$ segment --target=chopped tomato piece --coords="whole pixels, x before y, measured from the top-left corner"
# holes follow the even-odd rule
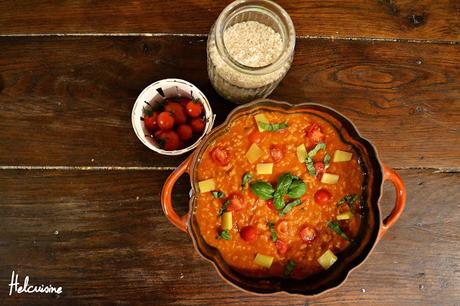
[[[274,162],[278,162],[279,161],[284,157],[283,148],[282,146],[278,145],[270,145],[270,155]]]
[[[315,193],[314,198],[316,203],[317,202],[319,204],[326,204],[331,198],[331,193],[325,189],[320,189]]]
[[[251,143],[260,143],[261,139],[261,133],[256,129],[249,134],[249,139]]]
[[[246,203],[242,194],[240,193],[231,193],[228,198],[230,201],[230,203],[227,208],[227,211],[238,211],[246,207]]]
[[[289,247],[288,246],[285,242],[279,239],[275,242],[275,245],[278,251],[281,255],[283,255],[287,252]]]
[[[315,162],[313,165],[315,169],[317,179],[321,179],[325,171],[324,167],[324,163],[322,162]]]
[[[219,146],[220,147],[215,147],[211,152],[211,157],[213,161],[219,165],[224,166],[226,166],[230,161],[230,155],[227,149]]]
[[[316,236],[316,232],[315,229],[309,226],[305,226],[300,232],[300,235],[303,241],[308,242],[310,242],[314,240]]]
[[[250,226],[243,227],[240,231],[240,234],[241,238],[247,242],[252,243],[256,241],[258,236],[257,229],[255,226],[250,225]]]
[[[267,208],[268,206],[271,210],[275,210],[275,208],[273,203],[273,199],[270,199],[266,201],[266,202]]]
[[[311,145],[314,145],[321,142],[324,142],[325,136],[321,130],[321,127],[316,123],[312,123],[306,130],[306,135],[309,140]]]

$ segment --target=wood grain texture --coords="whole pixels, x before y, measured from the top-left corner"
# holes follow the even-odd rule
[[[159,205],[159,191],[168,172],[146,171],[50,171],[2,170],[0,174],[0,196],[2,213],[0,217],[0,288],[3,304],[19,304],[34,301],[34,305],[54,303],[149,303],[159,305],[234,305],[244,303],[252,305],[327,305],[331,304],[350,305],[393,305],[398,304],[453,305],[460,300],[460,215],[454,212],[458,211],[457,187],[460,182],[459,173],[435,173],[419,170],[405,170],[400,172],[407,186],[409,196],[406,211],[378,245],[365,263],[352,273],[346,283],[338,289],[314,298],[308,298],[283,294],[272,296],[255,296],[236,289],[221,280],[210,264],[199,257],[194,250],[190,239],[167,221]],[[6,296],[12,270],[18,272],[22,278],[28,274],[32,284],[50,283],[64,287],[60,297],[34,294]],[[177,210],[182,212],[186,211],[189,186],[184,177],[174,190]],[[391,186],[386,185],[381,205],[385,215],[391,210],[394,200]]]
[[[212,25],[222,10],[230,1],[195,0],[177,1],[151,1],[147,0],[135,1],[79,1],[65,2],[54,0],[40,0],[36,1],[1,1],[0,6],[0,34],[55,33],[186,33],[207,34]],[[394,0],[320,1],[313,0],[303,1],[283,1],[277,1],[291,15],[298,35],[346,37],[359,37],[426,40],[460,41],[460,4],[453,0],[430,1]]]
[[[225,101],[214,92],[207,78],[205,38],[195,37],[45,37],[25,38],[1,37],[0,42],[0,140],[0,166],[177,166],[185,157],[166,158],[150,151],[140,143],[133,132],[130,120],[131,108],[137,96],[144,87],[157,80],[169,77],[183,78],[197,85],[208,97],[217,116],[216,124],[221,123],[234,105]],[[383,161],[396,168],[424,167],[459,170],[460,164],[460,67],[458,63],[460,45],[424,44],[409,44],[390,42],[342,41],[300,39],[297,43],[296,54],[291,70],[271,97],[295,103],[314,102],[333,107],[347,116],[354,122],[363,135],[375,144]]]

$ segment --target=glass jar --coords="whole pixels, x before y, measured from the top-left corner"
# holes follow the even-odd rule
[[[295,31],[291,18],[284,9],[274,2],[265,0],[239,0],[233,2],[222,11],[209,33],[207,44],[207,66],[209,79],[217,92],[223,97],[235,103],[241,104],[259,98],[267,97],[277,86],[284,77],[289,69],[293,59],[295,44]],[[247,21],[256,21],[269,27],[279,34],[282,42],[282,50],[277,58],[272,62],[264,66],[258,67],[247,66],[234,59],[226,48],[224,41],[224,31],[233,25]]]

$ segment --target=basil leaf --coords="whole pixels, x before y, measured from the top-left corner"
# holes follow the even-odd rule
[[[271,232],[272,238],[272,239],[275,243],[278,239],[277,234],[274,227],[274,223],[270,222],[267,223],[267,224]]]
[[[271,132],[286,128],[288,127],[288,124],[286,122],[280,123],[271,124],[260,121],[257,121],[258,124],[263,130]]]
[[[318,143],[309,153],[308,151],[308,156],[310,157],[314,157],[319,151],[326,148],[326,145],[323,143]]]
[[[218,216],[224,215],[223,214],[226,210],[229,204],[231,203],[230,200],[227,199],[223,204],[221,208],[218,213]]]
[[[244,174],[242,179],[242,183],[241,185],[244,190],[246,188],[246,184],[250,182],[253,178],[253,176],[248,172]]]
[[[306,192],[307,188],[306,184],[301,180],[299,179],[295,180],[294,180],[289,187],[287,194],[290,198],[296,199],[299,198]]]
[[[288,277],[293,270],[294,270],[296,265],[294,261],[290,260],[289,260],[285,267],[284,271],[283,273],[284,277]]]
[[[215,199],[224,198],[225,196],[225,194],[221,191],[212,191],[212,195]]]
[[[273,198],[274,190],[271,184],[267,182],[263,181],[257,181],[255,182],[250,184],[251,191],[258,197],[263,200],[267,200]]]
[[[337,222],[333,222],[331,220],[328,224],[328,227],[331,229],[336,233],[346,240],[350,240],[348,236],[344,233]]]
[[[228,230],[225,230],[221,232],[216,238],[217,239],[231,240],[231,236]]]
[[[316,171],[314,167],[313,159],[309,156],[308,155],[305,161],[306,167],[307,165],[307,170],[308,170],[310,175],[312,176],[316,176]]]
[[[278,181],[277,188],[276,192],[278,192],[282,194],[286,194],[288,191],[289,187],[291,184],[294,178],[290,172],[283,174],[282,175],[278,177]]]
[[[284,216],[285,215],[290,211],[296,206],[300,205],[302,200],[298,199],[287,204],[284,208],[279,214],[280,216]]]
[[[330,155],[326,153],[323,159],[324,167],[325,169],[329,168],[330,164],[330,159],[331,159]]]
[[[284,208],[285,204],[283,196],[284,195],[278,192],[275,192],[274,197],[273,206],[274,204],[275,209],[280,210]]]
[[[353,204],[358,201],[361,205],[361,196],[356,194],[352,195],[353,194],[347,194],[349,195],[345,195],[336,205],[338,207],[342,206],[343,204],[347,203],[350,208],[351,212],[354,213],[354,208]]]

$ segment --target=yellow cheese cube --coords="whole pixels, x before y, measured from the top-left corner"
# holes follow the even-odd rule
[[[267,118],[266,118],[264,114],[258,114],[254,116],[254,118],[258,127],[259,132],[263,132],[264,130],[259,124],[259,122],[261,122],[269,124],[269,122]]]
[[[272,174],[273,167],[273,163],[261,163],[256,165],[256,170],[257,174]]]
[[[255,163],[264,153],[264,152],[257,144],[253,143],[249,149],[246,154],[246,156],[250,163]]]
[[[327,173],[324,173],[321,179],[321,182],[327,184],[336,184],[338,182],[339,176],[339,175]]]
[[[347,220],[352,218],[353,217],[353,213],[351,211],[347,211],[349,212],[342,213],[338,215],[337,215],[336,219],[339,220]]]
[[[318,261],[321,266],[326,270],[336,262],[337,258],[335,254],[332,251],[328,250],[322,255],[322,256],[318,258]]]
[[[306,149],[304,144],[302,144],[298,146],[296,150],[298,160],[302,163],[305,162],[306,159],[308,155],[308,153]]]
[[[338,150],[337,149],[334,153],[333,160],[331,161],[336,162],[343,162],[350,161],[352,158],[352,153],[344,151]]]
[[[222,216],[222,221],[221,228],[224,230],[228,230],[232,229],[232,212],[224,212]]]
[[[274,257],[265,255],[258,253],[257,254],[254,260],[254,262],[255,264],[266,268],[270,268],[273,262]]]
[[[199,189],[200,193],[203,193],[208,192],[214,190],[215,190],[215,181],[213,178],[198,182]]]

